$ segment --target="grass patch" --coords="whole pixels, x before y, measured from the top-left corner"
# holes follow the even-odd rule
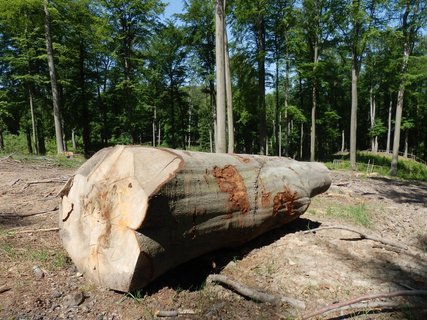
[[[335,217],[349,221],[355,224],[364,226],[365,227],[370,227],[372,224],[370,211],[368,207],[364,204],[357,204],[359,205],[336,206],[328,207],[326,210],[326,215]]]
[[[367,172],[368,163],[374,166],[372,171],[384,176],[389,176],[389,174],[391,163],[391,154],[381,153],[375,153],[364,151],[359,151],[356,158],[357,160],[358,171]],[[399,157],[398,160],[398,165],[397,178],[408,180],[422,180],[427,181],[427,166],[423,164],[410,159]],[[350,169],[349,154],[341,154],[334,159],[341,161],[339,163],[327,162],[324,164],[330,169],[352,170]]]

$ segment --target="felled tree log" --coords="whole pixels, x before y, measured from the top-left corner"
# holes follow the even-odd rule
[[[283,158],[252,155],[216,154],[127,146],[118,146],[101,150],[85,163],[67,183],[61,192],[62,204],[60,211],[60,236],[67,251],[79,270],[88,278],[105,287],[121,291],[126,291],[141,288],[166,271],[195,257],[220,248],[242,244],[271,229],[279,227],[294,220],[306,211],[310,203],[310,198],[327,190],[331,182],[327,168],[319,163],[305,163]]]

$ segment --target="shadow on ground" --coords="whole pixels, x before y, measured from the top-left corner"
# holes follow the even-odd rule
[[[385,188],[377,187],[376,190],[379,195],[387,198],[399,203],[421,204],[427,207],[427,184],[422,182],[418,182],[414,183],[406,181],[398,181],[392,180],[382,177],[370,177],[374,181],[381,181],[385,183],[393,185],[393,188]]]
[[[267,246],[273,243],[287,234],[313,229],[319,227],[320,223],[304,218],[300,218],[295,221],[282,227],[266,233],[239,247],[218,250],[192,260],[173,269],[161,276],[143,290],[148,295],[154,294],[164,287],[168,287],[175,290],[179,290],[198,291],[204,284],[207,278],[210,274],[219,273],[229,262],[242,259],[253,250]]]

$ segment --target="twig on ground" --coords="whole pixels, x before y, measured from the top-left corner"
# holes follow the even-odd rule
[[[1,161],[9,159],[13,159],[12,156],[16,153],[12,153],[6,156],[7,157],[0,158],[0,162]]]
[[[197,313],[193,310],[187,310],[179,309],[177,310],[158,310],[155,312],[155,316],[158,317],[176,317],[182,315],[194,315]]]
[[[408,247],[394,242],[389,240],[378,237],[377,236],[369,235],[361,231],[351,228],[343,226],[323,226],[325,227],[321,227],[305,231],[302,233],[305,234],[312,233],[323,230],[328,230],[332,229],[343,230],[359,234],[362,239],[366,239],[378,242],[383,244],[386,245],[398,248],[404,250],[408,250]]]
[[[28,180],[27,185],[37,184],[50,183],[64,183],[68,180],[62,179],[45,179],[43,180],[39,180],[29,181]]]
[[[400,296],[427,296],[427,290],[402,290],[386,293],[382,293],[366,295],[360,296],[353,299],[338,303],[333,304],[317,310],[313,311],[302,316],[303,320],[307,319],[323,314],[336,310],[344,308],[347,309],[351,309],[355,308],[354,305],[356,305],[356,308],[366,307],[368,306],[361,306],[364,304],[358,304],[363,301],[376,299],[381,298],[388,298]],[[384,306],[382,307],[390,307],[390,305]],[[379,304],[375,307],[381,307]]]
[[[58,210],[60,208],[56,207],[54,209],[48,210],[33,213],[23,214],[7,214],[7,213],[2,215],[1,213],[0,216],[0,217],[8,219],[17,218],[24,218],[39,215],[48,213],[52,213]]]
[[[19,178],[17,179],[16,179],[9,184],[10,187],[12,187],[18,182],[22,179]]]
[[[59,228],[57,227],[55,228],[37,229],[22,230],[12,231],[13,232],[17,234],[28,233],[33,233],[46,232],[59,231]]]
[[[6,286],[1,286],[0,289],[0,294],[8,291],[12,289],[11,288]]]
[[[284,296],[278,296],[262,292],[256,290],[245,286],[235,281],[228,278],[227,276],[214,274],[216,275],[209,275],[208,280],[225,285],[240,294],[255,301],[271,303],[272,304],[287,303],[295,308],[301,309],[305,309],[305,302],[292,298]]]

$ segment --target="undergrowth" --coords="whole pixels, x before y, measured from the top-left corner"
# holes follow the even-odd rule
[[[368,173],[374,172],[384,176],[390,176],[389,174],[391,163],[391,154],[366,152],[367,151],[357,152],[357,167],[358,171]],[[423,164],[410,159],[406,159],[402,157],[398,157],[398,165],[397,178],[408,180],[422,180],[427,181],[427,166]],[[332,170],[336,169],[347,170],[351,170],[349,158],[349,154],[343,154],[334,158],[339,162],[327,162],[325,163],[328,168]]]

